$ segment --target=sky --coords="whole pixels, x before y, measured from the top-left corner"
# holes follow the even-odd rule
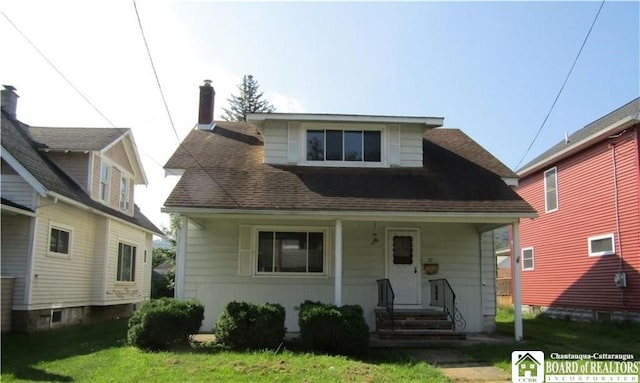
[[[177,181],[177,177],[165,177],[163,166],[181,141],[197,123],[199,85],[208,78],[216,90],[215,117],[220,118],[243,75],[253,74],[265,96],[281,112],[293,112],[445,117],[444,126],[461,129],[509,167],[523,165],[576,130],[640,96],[640,2],[606,1],[566,85],[536,142],[523,159],[565,79],[600,6],[601,1],[567,2],[232,2],[137,0],[136,6],[172,119],[167,115],[138,24],[133,1],[57,1],[3,0],[0,4],[0,38],[3,53],[0,62],[0,84],[14,85],[19,95],[17,114],[19,120],[32,126],[131,127],[149,182],[147,186],[136,186],[135,199],[145,215],[159,226],[168,226],[168,217],[159,211]],[[42,52],[46,60],[26,41],[9,20]]]

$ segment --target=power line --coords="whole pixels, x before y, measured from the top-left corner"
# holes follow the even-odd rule
[[[136,1],[133,0],[133,4],[136,15],[137,20],[141,33],[145,46],[146,50],[153,72],[159,91],[165,107],[166,112],[168,116],[171,126],[176,137],[179,143],[180,139],[174,124],[163,90],[160,82],[150,50],[147,41],[141,21],[137,7]]]
[[[524,154],[520,160],[514,168],[516,171],[520,165],[527,155],[536,141],[552,112],[559,98],[562,93],[567,82],[570,77],[575,66],[583,50],[602,9],[606,0],[602,0],[600,6],[588,31],[576,56],[571,67],[564,80],[551,106],[542,123],[530,144]]]

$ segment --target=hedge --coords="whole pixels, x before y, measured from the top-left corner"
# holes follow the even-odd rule
[[[285,319],[285,309],[281,305],[267,303],[263,305],[257,305],[245,302],[232,301],[226,305],[217,322],[214,330],[218,343],[230,348],[243,350],[248,349],[256,350],[263,349],[276,349],[282,342],[286,329],[284,325]]]

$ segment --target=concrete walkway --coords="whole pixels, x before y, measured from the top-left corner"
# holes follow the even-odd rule
[[[470,356],[458,349],[444,348],[416,348],[407,350],[413,357],[419,360],[423,360],[437,368],[447,377],[455,382],[471,382],[500,383],[511,382],[511,374],[501,370],[497,367],[484,365],[477,362]]]

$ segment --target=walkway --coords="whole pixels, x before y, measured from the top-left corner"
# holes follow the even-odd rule
[[[501,370],[497,367],[484,365],[481,363],[475,362],[473,358],[458,349],[429,348],[406,349],[413,357],[419,360],[423,360],[437,368],[447,377],[455,382],[469,382],[502,383],[511,382],[511,374]]]

